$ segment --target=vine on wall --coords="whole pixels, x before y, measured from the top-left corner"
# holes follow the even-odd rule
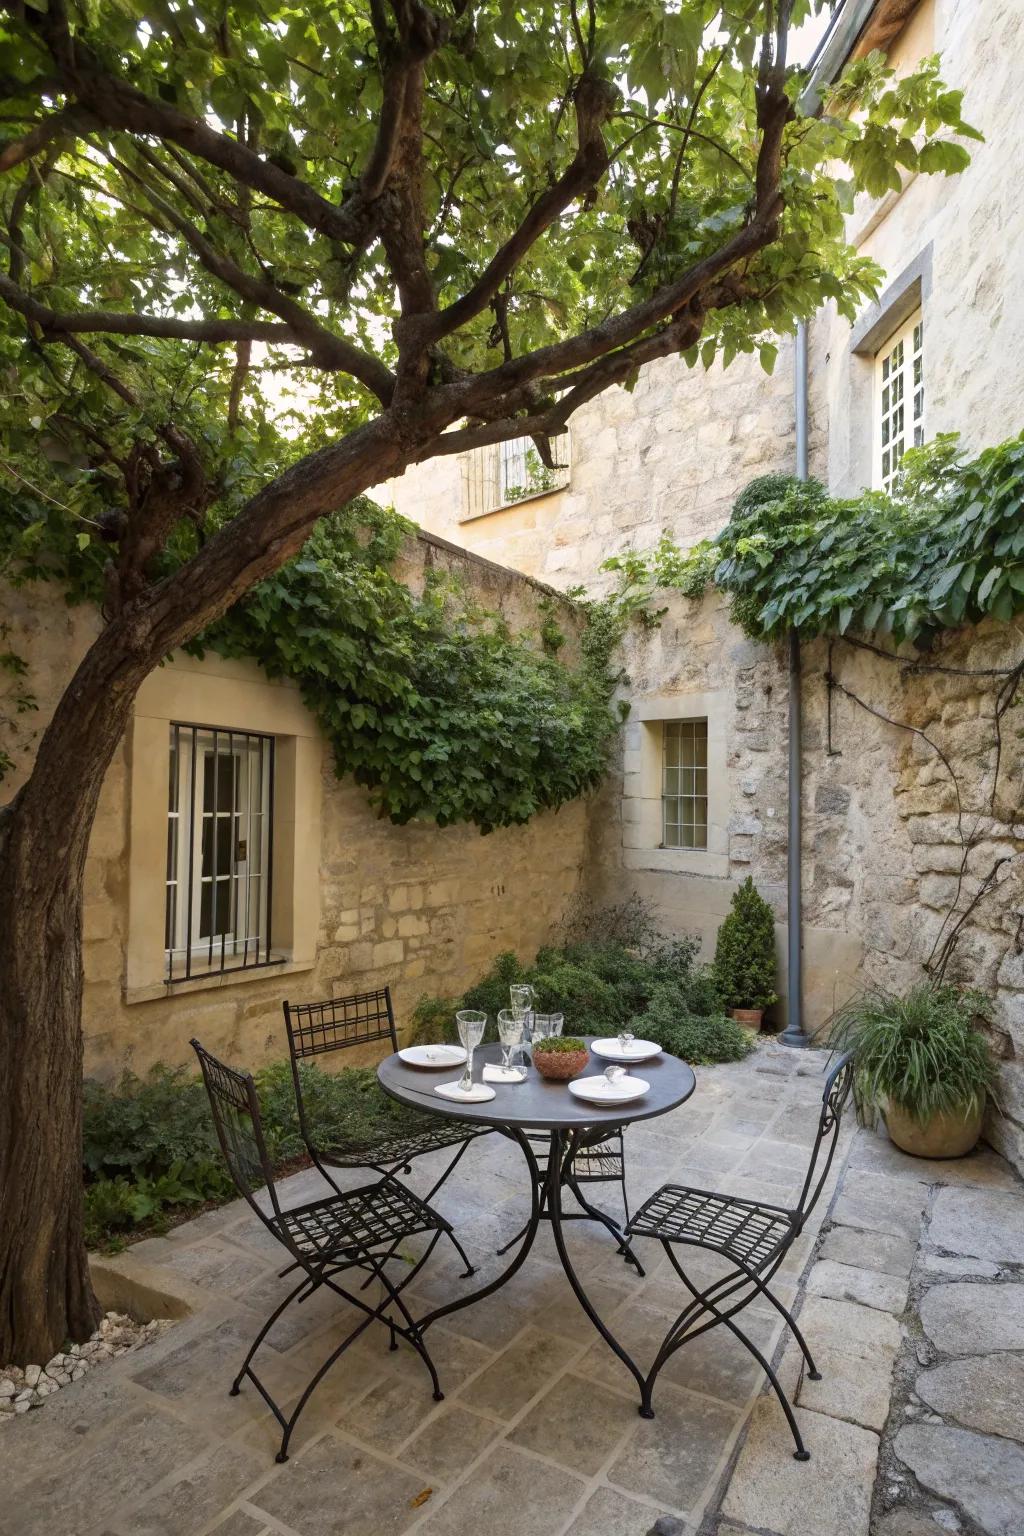
[[[299,557],[253,590],[190,649],[255,659],[269,676],[293,679],[332,747],[336,771],[366,786],[377,810],[398,824],[422,817],[440,825],[472,821],[483,831],[526,822],[539,811],[560,806],[597,785],[605,770],[621,717],[610,704],[618,677],[611,661],[623,621],[608,604],[580,604],[582,627],[578,661],[565,663],[558,654],[564,642],[548,602],[539,600],[537,634],[513,635],[504,620],[475,603],[453,577],[429,576],[423,596],[417,598],[389,569],[413,526],[364,498],[321,521]],[[61,583],[70,602],[102,603],[109,547],[86,535],[69,535],[65,521],[28,506],[0,532],[0,572],[15,580],[44,579]],[[192,532],[183,532],[165,560],[169,567],[186,556]]]
[[[652,551],[612,557],[603,567],[619,576],[613,603],[646,625],[658,624],[657,591],[670,588],[697,598],[712,584],[730,596],[730,617],[753,638],[769,642],[793,628],[804,638],[828,636],[828,752],[833,755],[833,697],[839,693],[867,713],[915,737],[933,754],[948,782],[955,814],[959,851],[954,893],[923,967],[941,982],[965,929],[982,904],[1014,878],[1024,848],[1020,834],[1024,813],[1024,784],[1012,783],[1005,749],[1008,729],[1024,740],[1011,712],[1021,702],[1024,660],[982,670],[945,666],[932,653],[940,635],[988,618],[1008,622],[1024,611],[1024,434],[965,461],[954,433],[907,454],[895,496],[874,492],[847,499],[830,496],[820,482],[773,473],[753,480],[737,498],[729,523],[715,538],[684,552],[666,531]],[[835,654],[842,645],[868,651],[907,674],[970,678],[991,694],[991,742],[972,745],[971,761],[988,756],[987,784],[971,784],[935,736],[911,721],[895,718],[857,693],[840,678]],[[1017,913],[1011,944],[1024,950],[1024,913]],[[990,843],[999,845],[982,868],[972,856]],[[908,641],[915,645],[912,654],[895,649]]]

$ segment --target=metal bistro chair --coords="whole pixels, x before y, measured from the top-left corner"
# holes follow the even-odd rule
[[[792,1408],[771,1365],[733,1319],[757,1296],[763,1296],[781,1314],[799,1345],[812,1380],[821,1379],[805,1340],[790,1312],[768,1288],[820,1196],[831,1167],[838,1138],[841,1116],[852,1086],[854,1068],[852,1051],[839,1058],[826,1079],[816,1137],[798,1203],[790,1209],[676,1185],[665,1185],[645,1202],[626,1228],[629,1236],[659,1238],[674,1268],[693,1298],[668,1330],[643,1388],[641,1415],[653,1418],[652,1399],[655,1380],[668,1359],[682,1346],[722,1323],[742,1342],[764,1369],[785,1413],[796,1445],[795,1460],[809,1460]],[[689,1278],[675,1253],[678,1244],[719,1253],[736,1266],[701,1292]]]
[[[445,1148],[455,1148],[454,1156],[423,1198],[428,1203],[453,1172],[472,1140],[491,1131],[489,1127],[465,1124],[430,1113],[422,1114],[422,1126],[396,1134],[384,1132],[369,1141],[321,1144],[305,1107],[299,1062],[377,1040],[389,1040],[395,1053],[399,1047],[389,986],[372,992],[307,1004],[283,1003],[301,1136],[312,1161],[330,1186],[340,1193],[340,1187],[329,1168],[372,1169],[386,1179],[410,1172],[413,1159]],[[465,1266],[464,1278],[474,1274],[474,1267],[452,1229],[446,1224],[445,1232]]]
[[[645,1272],[638,1258],[604,1213],[585,1199],[579,1186],[584,1184],[619,1183],[627,1224],[630,1216],[626,1182],[623,1131],[621,1127],[612,1130],[602,1129],[596,1140],[594,1132],[581,1131],[563,1169],[563,1182],[571,1191],[582,1208],[580,1212],[562,1211],[562,1219],[595,1219],[601,1221],[620,1240],[619,1250],[626,1262],[633,1265],[642,1278]],[[527,1132],[528,1139],[535,1145],[539,1172],[541,1217],[547,1216],[547,1156],[550,1138],[542,1134]],[[502,1256],[521,1240],[527,1229],[525,1225],[515,1236],[497,1250],[498,1257]]]
[[[198,1056],[221,1149],[236,1188],[291,1257],[284,1274],[299,1268],[303,1278],[269,1316],[255,1338],[230,1388],[230,1396],[238,1395],[243,1379],[249,1377],[284,1431],[276,1461],[286,1462],[290,1438],[301,1412],[320,1381],[341,1355],[375,1320],[384,1323],[390,1331],[392,1349],[397,1347],[396,1335],[407,1340],[423,1360],[432,1381],[434,1401],[443,1399],[436,1370],[419,1331],[400,1294],[423,1266],[441,1235],[451,1235],[448,1222],[398,1182],[388,1179],[283,1211],[280,1205],[264,1137],[253,1076],[230,1069],[193,1039],[190,1043]],[[306,1300],[323,1285],[366,1315],[314,1373],[288,1418],[251,1366],[258,1348],[289,1304]],[[390,1280],[384,1267],[395,1243],[421,1233],[433,1233],[425,1252],[397,1285]],[[352,1268],[381,1283],[382,1296],[376,1307],[339,1285],[337,1277]],[[255,1197],[257,1188],[265,1186],[270,1208],[266,1211]]]

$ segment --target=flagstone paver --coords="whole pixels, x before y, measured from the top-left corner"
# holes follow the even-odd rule
[[[384,1329],[371,1328],[325,1377],[300,1421],[287,1465],[274,1463],[278,1429],[254,1390],[229,1399],[226,1389],[248,1341],[286,1288],[279,1249],[241,1201],[138,1245],[125,1256],[197,1308],[154,1344],[71,1387],[0,1431],[0,1536],[295,1536],[645,1536],[653,1530],[693,1536],[956,1536],[967,1525],[1005,1536],[1015,1496],[1024,1337],[1024,1272],[1013,1215],[1024,1208],[1019,1180],[987,1149],[957,1163],[923,1164],[850,1124],[819,1212],[828,1230],[819,1242],[816,1223],[798,1239],[775,1283],[780,1296],[797,1310],[824,1379],[812,1383],[792,1342],[779,1363],[813,1459],[796,1464],[787,1425],[756,1364],[736,1340],[717,1330],[677,1352],[660,1378],[653,1422],[639,1419],[633,1379],[597,1338],[566,1284],[548,1227],[512,1284],[483,1303],[447,1317],[429,1336],[447,1397],[436,1405],[422,1361],[405,1345],[392,1354]],[[774,1202],[794,1201],[810,1149],[825,1057],[764,1043],[747,1063],[699,1071],[697,1095],[673,1115],[632,1128],[626,1140],[632,1203],[670,1178]],[[438,1199],[471,1250],[479,1274],[466,1281],[456,1256],[440,1248],[414,1283],[413,1310],[421,1313],[500,1272],[495,1247],[514,1235],[527,1213],[521,1153],[496,1135],[474,1146]],[[648,1360],[686,1299],[658,1244],[644,1244],[645,1281],[626,1266],[603,1231],[574,1223],[569,1246],[596,1306],[640,1360]],[[337,1299],[321,1295],[287,1315],[259,1357],[273,1387],[289,1405],[357,1316]],[[785,1340],[779,1315],[760,1302],[744,1314],[744,1329],[777,1362]],[[298,1204],[324,1192],[314,1170],[284,1181],[285,1203]],[[700,1286],[722,1272],[721,1260],[691,1252],[686,1268]],[[412,1180],[425,1190],[436,1175],[423,1159]],[[617,1209],[611,1186],[597,1197]]]

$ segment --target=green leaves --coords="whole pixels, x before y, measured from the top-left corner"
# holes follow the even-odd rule
[[[732,616],[752,637],[769,640],[793,627],[805,635],[885,632],[898,641],[990,617],[1006,622],[1024,610],[1024,434],[963,463],[953,434],[905,455],[897,497],[871,491],[852,499],[831,498],[820,483],[771,474],[754,480],[737,498],[729,524],[714,541],[683,554],[666,532],[652,555],[629,554],[611,559],[603,567],[620,575],[615,602],[623,613],[658,622],[653,605],[658,589],[673,588],[697,596],[710,579],[733,596]]]

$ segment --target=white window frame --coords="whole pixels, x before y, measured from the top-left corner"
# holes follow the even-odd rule
[[[706,716],[662,721],[662,848],[707,851],[708,819],[708,721]]]
[[[265,733],[171,722],[165,929],[166,978],[169,983],[191,980],[202,974],[274,963],[269,923],[272,877],[274,738]],[[212,759],[219,760],[218,776],[226,763],[232,762],[232,806],[228,809],[206,805],[206,765]],[[231,857],[229,870],[219,871],[217,826],[230,819],[232,851],[245,842],[246,859]],[[227,882],[231,919],[223,933],[217,927],[217,886]],[[212,823],[213,868],[204,870],[204,832]],[[203,932],[203,888],[210,887],[210,932]],[[244,902],[245,919],[239,932],[237,919]],[[255,870],[251,851],[258,846]]]
[[[551,472],[543,466],[532,438],[525,436],[472,450],[462,456],[462,520],[467,521],[566,489],[571,482],[571,435],[567,430],[551,439],[552,457],[557,467]],[[552,483],[530,486],[530,473],[552,479]],[[536,463],[528,463],[532,455]],[[516,489],[520,494],[509,496]]]
[[[925,422],[924,333],[923,312],[919,307],[890,337],[876,354],[874,372],[872,480],[873,488],[892,493],[903,456],[910,447],[919,446],[924,442]]]

